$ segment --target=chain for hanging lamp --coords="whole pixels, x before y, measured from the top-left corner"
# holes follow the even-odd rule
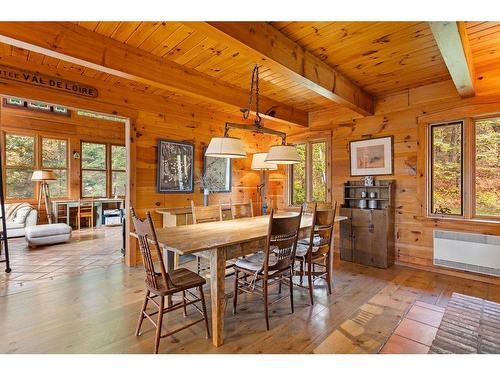
[[[242,108],[243,117],[245,120],[249,118],[249,116],[252,106],[253,98],[255,94],[255,100],[256,118],[254,122],[255,126],[261,127],[262,118],[261,118],[259,109],[260,107],[259,94],[259,66],[255,63],[252,73],[250,90],[248,108]]]

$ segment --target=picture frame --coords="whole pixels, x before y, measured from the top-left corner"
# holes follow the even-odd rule
[[[349,146],[350,176],[370,176],[393,175],[394,162],[393,151],[393,136],[385,136],[387,137],[382,137],[350,141]]]
[[[157,193],[194,193],[194,165],[195,159],[194,144],[186,142],[182,142],[159,139],[157,145]]]
[[[207,148],[206,145],[203,149],[203,176],[209,175],[214,177],[211,179],[220,177],[220,180],[211,182],[213,186],[208,190],[215,193],[226,193],[232,191],[232,162],[230,158],[218,158],[207,156],[205,154]]]

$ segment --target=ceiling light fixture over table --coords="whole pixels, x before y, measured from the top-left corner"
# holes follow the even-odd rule
[[[262,119],[259,112],[259,68],[256,64],[253,69],[248,108],[242,108],[243,118],[248,119],[251,109],[253,98],[255,94],[255,107],[256,117],[253,125],[230,123],[225,123],[224,133],[223,137],[216,137],[212,138],[206,151],[205,155],[210,157],[233,158],[246,158],[246,152],[242,141],[238,138],[229,137],[228,133],[230,129],[237,129],[249,131],[260,134],[268,134],[280,137],[282,141],[280,145],[271,146],[265,162],[269,162],[275,164],[295,164],[301,162],[300,157],[295,146],[286,144],[286,133],[262,127]]]

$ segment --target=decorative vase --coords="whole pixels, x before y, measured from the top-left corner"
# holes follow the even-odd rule
[[[203,202],[204,206],[208,206],[209,204],[209,189],[204,189],[203,192],[204,193]]]

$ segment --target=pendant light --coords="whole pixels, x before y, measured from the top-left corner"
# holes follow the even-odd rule
[[[262,119],[259,112],[259,68],[256,64],[252,72],[252,76],[248,108],[242,108],[243,118],[248,119],[251,110],[253,98],[255,94],[255,110],[256,116],[253,126],[243,124],[225,123],[224,137],[216,137],[212,138],[206,151],[205,155],[210,157],[231,158],[246,158],[246,153],[242,141],[238,138],[228,137],[228,133],[229,129],[233,128],[250,131],[261,134],[271,134],[279,137],[283,140],[281,145],[272,146],[264,161],[273,164],[294,164],[302,162],[294,145],[286,145],[286,134],[278,131],[266,128],[262,126]]]
[[[277,164],[266,162],[265,160],[267,156],[267,153],[263,152],[261,153],[256,153],[253,155],[251,167],[252,170],[276,170],[278,169]]]

